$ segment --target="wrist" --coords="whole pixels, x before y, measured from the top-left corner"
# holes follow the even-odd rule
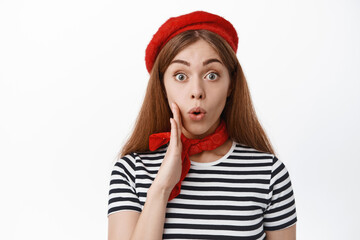
[[[171,193],[172,189],[173,188],[170,188],[164,184],[160,183],[156,178],[150,187],[148,191],[147,195],[151,197],[151,196],[155,196],[156,198],[160,198],[159,197],[167,201]]]

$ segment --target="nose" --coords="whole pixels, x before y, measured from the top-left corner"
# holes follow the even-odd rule
[[[193,79],[193,84],[191,86],[191,98],[194,99],[205,99],[205,92],[202,79],[200,78],[196,78],[198,79]]]

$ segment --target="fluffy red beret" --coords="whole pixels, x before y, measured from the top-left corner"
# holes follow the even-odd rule
[[[154,35],[152,39],[148,45],[146,49],[145,57],[146,67],[149,73],[150,73],[157,56],[164,45],[172,38],[176,35],[180,33],[188,30],[203,29],[208,30],[215,33],[219,35],[227,41],[236,54],[238,43],[238,36],[236,31],[232,24],[228,21],[220,16],[203,11],[196,11],[191,13],[190,13],[176,17],[169,18],[158,30]]]

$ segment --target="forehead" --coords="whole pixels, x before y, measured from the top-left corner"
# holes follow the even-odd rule
[[[220,57],[216,51],[209,43],[202,39],[199,40],[187,46],[178,53],[174,58],[174,59],[178,59],[185,60],[190,62],[192,61],[205,60],[211,58],[218,58],[220,61]]]

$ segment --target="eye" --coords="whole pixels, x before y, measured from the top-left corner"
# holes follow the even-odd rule
[[[186,75],[182,73],[178,73],[174,75],[176,79],[176,80],[180,81],[184,81],[186,79]]]
[[[217,73],[213,72],[209,73],[206,77],[210,80],[212,80],[212,81],[217,79],[219,76]]]

